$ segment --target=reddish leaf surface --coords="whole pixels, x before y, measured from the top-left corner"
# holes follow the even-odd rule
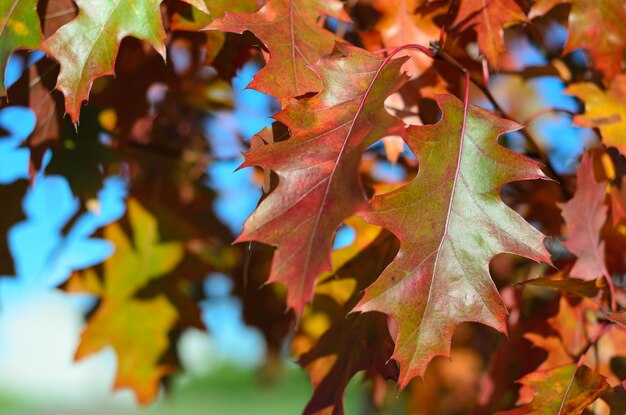
[[[562,244],[572,253],[577,256],[577,260],[570,273],[571,277],[588,280],[592,280],[602,275],[608,275],[605,264],[604,242],[600,240],[600,232],[607,218],[607,207],[604,203],[606,188],[606,182],[597,183],[594,177],[592,156],[586,151],[582,157],[582,162],[577,171],[577,189],[573,198],[569,201],[558,205],[562,210],[562,214],[568,227],[568,239]]]
[[[551,258],[543,245],[544,236],[503,203],[499,197],[500,188],[507,182],[545,177],[538,164],[499,145],[497,139],[498,135],[521,128],[517,124],[500,118],[478,107],[470,106],[464,123],[464,104],[452,95],[437,95],[436,99],[443,113],[442,119],[435,125],[409,128],[407,132],[409,145],[420,161],[419,173],[410,184],[374,199],[371,210],[361,215],[369,222],[383,226],[393,232],[401,240],[401,249],[394,261],[368,290],[356,311],[381,311],[393,317],[398,323],[399,331],[393,356],[401,366],[400,386],[404,387],[414,376],[422,376],[430,360],[438,355],[449,356],[451,337],[456,326],[465,321],[479,322],[506,333],[505,319],[507,311],[488,271],[489,262],[497,253],[508,252],[549,263]]]
[[[535,389],[536,393],[532,402],[513,410],[500,412],[496,415],[523,415],[527,414],[540,415],[554,415],[558,413],[565,393],[570,380],[576,371],[575,376],[560,413],[570,415],[580,414],[585,408],[605,393],[611,390],[605,378],[586,366],[582,366],[577,370],[575,365],[566,365],[548,371],[534,372],[519,380],[521,384]]]
[[[0,96],[6,95],[6,91],[4,83],[5,70],[10,56],[14,51],[22,49],[37,49],[40,45],[42,38],[39,20],[36,9],[37,5],[37,0],[0,0]]]
[[[440,32],[440,27],[436,25],[434,19],[445,9],[439,5],[435,7],[424,7],[425,0],[378,0],[373,3],[373,7],[382,15],[374,28],[379,31],[384,47],[397,47],[410,44],[428,45],[430,41],[437,40]],[[415,76],[420,75],[432,65],[433,59],[416,51],[401,52],[412,58],[405,64],[405,68],[410,75]]]
[[[504,28],[527,20],[525,15],[517,3],[513,0],[461,0],[457,16],[454,25],[463,30],[472,27],[476,30],[479,49],[485,56],[493,68],[499,68],[501,55],[505,52],[504,37]]]
[[[586,82],[573,84],[568,87],[565,92],[578,98],[584,102],[585,106],[585,113],[574,116],[574,123],[580,126],[590,128],[598,128],[602,136],[602,140],[605,145],[616,147],[622,154],[626,154],[626,74],[615,76],[607,91],[601,89],[594,83]]]
[[[292,138],[262,146],[260,138],[246,155],[244,166],[260,166],[275,171],[279,177],[278,187],[267,197],[247,220],[237,242],[255,240],[277,246],[269,279],[270,282],[282,282],[288,286],[287,304],[300,314],[306,302],[312,298],[315,279],[324,272],[331,270],[330,255],[334,233],[343,220],[366,206],[366,200],[359,173],[360,158],[365,149],[383,136],[403,134],[403,123],[384,110],[384,100],[404,83],[405,77],[398,74],[406,58],[396,59],[384,65],[385,61],[360,49],[339,44],[336,53],[331,57],[320,61],[314,67],[325,85],[325,89],[313,98],[294,101],[275,117],[290,128]]]
[[[591,340],[602,328],[602,324],[598,324],[598,317],[621,319],[621,313],[616,313],[608,316],[604,313],[599,313],[598,306],[592,301],[586,298],[574,304],[570,303],[565,296],[561,296],[558,314],[547,321],[556,335],[544,336],[532,333],[528,333],[524,336],[536,346],[548,351],[547,359],[536,369],[540,371],[550,370],[561,364],[575,364],[578,357],[585,349]],[[620,381],[611,370],[611,361],[614,357],[622,355],[622,346],[626,341],[626,329],[616,324],[599,339],[593,352],[587,353],[583,363],[595,368],[602,376],[606,377],[612,386],[617,385]],[[532,394],[527,386],[522,386],[520,393],[520,402],[527,402]]]
[[[55,87],[65,95],[66,111],[76,125],[78,121],[82,102],[88,99],[92,84],[96,78],[114,74],[114,67],[120,43],[124,37],[130,36],[146,41],[165,59],[165,33],[162,22],[160,8],[161,0],[140,1],[136,0],[79,0],[75,2],[81,11],[75,19],[61,28],[43,43],[43,50],[61,64],[61,70]],[[188,0],[191,4],[203,2],[196,0]]]
[[[571,4],[568,26],[568,36],[562,54],[567,54],[581,47],[591,53],[595,65],[608,79],[612,79],[622,71],[623,52],[626,47],[626,8],[626,3],[622,0],[604,0],[600,1],[578,0],[538,0],[533,5],[529,14],[530,18],[541,16],[558,4],[565,3]]]
[[[343,21],[351,21],[338,0],[323,1],[313,0],[268,0],[257,13],[228,13],[222,18],[216,20],[206,28],[239,33],[249,30],[266,46],[270,53],[269,62],[255,77],[249,87],[279,98],[284,107],[290,98],[321,90],[321,84],[315,72],[307,67],[316,62],[325,55],[331,52],[336,41],[342,40],[318,24],[321,16],[330,16]]]
[[[622,180],[620,189],[614,186],[611,189],[611,211],[612,221],[614,226],[616,226],[621,222],[626,222],[626,176]]]

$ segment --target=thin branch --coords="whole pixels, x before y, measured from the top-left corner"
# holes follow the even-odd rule
[[[546,114],[551,113],[562,113],[567,114],[573,117],[573,116],[577,115],[577,113],[567,109],[559,108],[545,108],[547,109],[542,109],[537,111],[527,118],[523,123],[524,125],[528,125],[532,123],[537,118]]]
[[[588,352],[610,328],[612,326],[609,324],[604,324],[602,327],[590,342],[586,346],[579,358],[573,373],[570,379],[561,402],[558,413],[557,415],[561,415],[562,413],[565,402],[574,380],[578,370],[582,365],[585,358]]]

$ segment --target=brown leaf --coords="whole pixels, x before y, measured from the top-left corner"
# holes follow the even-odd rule
[[[485,56],[492,67],[498,69],[500,64],[500,58],[505,51],[504,36],[504,28],[511,25],[527,21],[525,14],[514,0],[461,0],[457,16],[454,25],[462,30],[472,27],[476,30],[479,49]]]

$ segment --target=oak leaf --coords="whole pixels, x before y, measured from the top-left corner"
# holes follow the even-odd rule
[[[507,252],[550,263],[550,257],[543,244],[544,236],[500,200],[499,191],[507,182],[546,177],[537,163],[497,144],[497,136],[520,128],[520,126],[473,105],[464,113],[464,104],[452,95],[436,95],[436,100],[444,115],[436,125],[408,127],[407,134],[408,145],[420,161],[419,172],[413,181],[399,189],[374,198],[369,211],[361,214],[368,222],[383,226],[395,234],[401,241],[401,251],[374,284],[368,288],[356,311],[381,311],[393,317],[399,326],[393,358],[398,361],[401,371],[399,383],[402,388],[415,376],[423,376],[428,363],[437,355],[449,356],[451,338],[456,325],[466,321],[480,322],[505,333],[507,311],[489,273],[489,261],[497,254]]]
[[[5,72],[10,56],[14,51],[24,49],[39,49],[42,39],[42,35],[39,18],[37,12],[37,0],[0,0],[0,96],[6,95],[6,89],[4,83],[4,78]]]
[[[401,86],[406,78],[398,73],[406,58],[395,59],[388,62],[361,49],[339,43],[336,53],[312,66],[326,85],[321,93],[311,98],[293,101],[274,117],[290,129],[292,138],[264,145],[261,136],[257,136],[242,166],[260,166],[276,172],[279,178],[278,186],[247,220],[237,242],[255,240],[277,247],[268,282],[281,282],[287,285],[287,304],[300,315],[305,305],[312,297],[315,280],[320,275],[332,269],[330,255],[334,233],[342,221],[367,205],[359,170],[360,160],[364,151],[377,140],[385,136],[403,134],[403,123],[384,109],[384,100]]]
[[[513,0],[461,0],[457,16],[453,25],[462,30],[472,27],[476,30],[479,49],[485,56],[491,66],[497,69],[500,65],[500,59],[505,51],[504,36],[503,28],[519,23],[527,21],[527,18],[517,3]]]
[[[608,146],[615,146],[622,154],[626,154],[626,73],[615,77],[611,83],[610,87],[607,91],[602,90],[595,84],[588,82],[572,84],[565,91],[565,92],[578,98],[585,103],[585,113],[574,116],[574,123],[580,126],[590,128],[598,128],[601,134],[603,143]]]
[[[211,23],[207,28],[238,33],[250,31],[266,46],[270,53],[269,63],[254,78],[249,87],[276,97],[285,105],[293,97],[301,96],[310,92],[318,92],[321,87],[320,81],[314,72],[307,67],[314,63],[333,50],[334,42],[342,40],[318,24],[319,17],[328,16],[345,21],[351,21],[338,0],[323,1],[313,0],[268,0],[260,10],[254,13],[229,13]]]
[[[584,365],[577,369],[575,365],[565,365],[546,371],[530,373],[519,381],[522,385],[534,388],[536,393],[532,402],[513,410],[498,412],[497,415],[523,415],[527,414],[540,415],[553,415],[558,413],[575,415],[581,413],[588,406],[601,396],[611,390],[605,378]],[[574,379],[568,392],[560,412],[561,405],[569,383],[573,375]]]
[[[102,281],[93,268],[73,275],[66,285],[69,292],[87,292],[101,297],[101,302],[82,334],[80,344],[76,352],[76,359],[81,359],[98,352],[106,347],[112,347],[117,354],[118,366],[114,388],[128,387],[134,390],[139,402],[146,403],[158,396],[160,378],[172,371],[171,367],[161,364],[160,360],[169,346],[168,335],[179,315],[173,304],[163,295],[145,299],[137,297],[137,293],[151,281],[168,273],[181,261],[183,253],[182,244],[178,242],[160,243],[156,219],[132,198],[128,202],[128,214],[133,234],[133,242],[129,240],[118,222],[105,227],[104,237],[115,245],[115,253],[104,262]]]
[[[166,53],[164,41],[166,37],[162,21],[160,7],[161,0],[76,0],[80,12],[75,19],[63,26],[42,44],[43,50],[60,63],[61,68],[56,88],[64,94],[66,109],[75,125],[78,121],[82,102],[88,99],[92,84],[96,78],[114,74],[114,67],[120,44],[123,38],[130,36],[148,42],[164,59]],[[203,3],[197,0],[186,0],[190,5]]]
[[[600,234],[607,217],[608,209],[604,202],[606,191],[606,182],[596,182],[593,170],[593,159],[589,152],[584,151],[581,164],[577,170],[577,189],[573,198],[567,202],[557,204],[562,210],[562,214],[568,228],[568,238],[562,243],[571,253],[577,256],[577,260],[570,272],[571,277],[587,280],[592,280],[604,275],[608,275],[605,262],[604,242],[600,239]]]
[[[600,1],[578,0],[537,0],[533,5],[529,13],[530,19],[543,15],[558,4],[566,3],[571,4],[568,22],[568,36],[562,54],[567,54],[579,48],[586,49],[592,55],[595,66],[603,72],[607,79],[612,79],[622,71],[622,64],[623,54],[626,44],[626,5],[623,0],[604,0]]]
[[[439,37],[440,29],[435,22],[435,18],[445,9],[439,5],[432,7],[424,7],[425,0],[375,0],[372,5],[381,15],[375,27],[379,32],[385,47],[398,47],[409,44],[427,45]],[[419,76],[432,65],[433,60],[424,54],[413,51],[400,52],[412,58],[404,65],[410,76]]]
[[[394,345],[387,324],[386,316],[379,313],[347,314],[363,294],[363,289],[376,278],[397,252],[397,242],[391,234],[375,226],[366,224],[361,218],[351,218],[348,222],[357,232],[355,240],[351,245],[333,252],[333,277],[322,281],[316,288],[314,301],[303,318],[301,328],[293,343],[306,345],[307,338],[316,342],[303,352],[294,347],[294,351],[299,357],[298,363],[308,371],[314,387],[314,393],[305,409],[304,414],[327,413],[337,415],[343,414],[343,397],[346,387],[355,374],[360,371],[365,371],[368,376],[379,376],[385,379],[397,380],[398,370],[396,363],[390,360]],[[319,335],[309,328],[318,320],[327,321],[325,330]],[[351,288],[349,297],[346,301],[343,295],[339,295],[338,287]]]
[[[172,16],[170,23],[171,30],[176,31],[185,31],[196,32],[207,26],[217,18],[223,17],[227,10],[232,13],[237,12],[254,12],[259,8],[259,4],[258,0],[239,0],[235,2],[229,0],[223,1],[205,0],[201,0],[205,5],[206,11],[192,7],[189,16],[177,13]],[[206,38],[206,49],[205,64],[210,64],[220,51],[225,43],[225,34],[218,31],[204,31]]]
[[[599,292],[599,288],[597,285],[595,280],[584,280],[575,278],[571,278],[561,271],[560,271],[552,275],[530,279],[522,282],[516,285],[528,285],[548,287],[565,292],[584,297],[595,297]]]
[[[554,369],[558,365],[576,363],[578,357],[585,349],[593,337],[602,328],[598,321],[598,317],[602,317],[617,320],[621,318],[620,313],[611,314],[600,313],[597,305],[587,297],[573,306],[565,296],[561,296],[559,306],[559,311],[557,315],[547,320],[555,335],[551,334],[545,337],[534,333],[528,333],[524,336],[536,346],[546,350],[548,354],[546,360],[536,369],[542,371]],[[614,325],[596,343],[594,353],[587,353],[583,363],[597,369],[598,373],[607,378],[611,385],[619,384],[620,380],[614,375],[611,369],[611,359],[622,354],[622,346],[626,340],[626,329],[619,325]],[[520,393],[521,398],[529,396],[528,387],[522,386]]]
[[[611,210],[612,222],[615,227],[622,222],[626,222],[626,177],[622,178],[620,189],[615,186],[612,186],[611,191]]]

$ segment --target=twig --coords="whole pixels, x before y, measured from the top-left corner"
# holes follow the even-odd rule
[[[562,413],[565,402],[574,380],[578,370],[582,365],[585,358],[588,352],[610,328],[612,326],[609,324],[604,324],[602,327],[594,337],[587,345],[580,356],[577,363],[573,373],[570,379],[561,402],[558,413],[557,415],[561,415]]]

